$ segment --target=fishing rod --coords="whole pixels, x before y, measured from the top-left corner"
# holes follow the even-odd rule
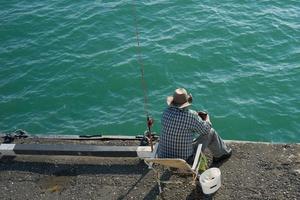
[[[140,142],[143,143],[147,142],[151,147],[151,151],[153,151],[153,139],[154,135],[152,134],[151,127],[152,127],[154,123],[154,119],[150,116],[148,109],[148,104],[147,87],[144,75],[144,64],[142,58],[142,54],[140,44],[140,36],[138,28],[139,24],[138,25],[137,12],[136,4],[137,6],[137,1],[135,0],[133,4],[135,30],[136,42],[137,43],[136,50],[137,60],[140,66],[141,78],[141,83],[143,91],[144,101],[144,110],[146,117],[146,122],[148,130],[144,133],[145,139]]]

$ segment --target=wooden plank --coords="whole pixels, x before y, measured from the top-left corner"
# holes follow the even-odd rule
[[[154,163],[159,164],[164,166],[176,168],[191,171],[189,172],[193,172],[193,171],[190,166],[185,160],[176,158],[148,158],[144,160],[149,163]]]

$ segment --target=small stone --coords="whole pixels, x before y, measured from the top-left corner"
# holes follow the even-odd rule
[[[300,174],[300,169],[296,169],[295,171],[294,169],[295,172]]]

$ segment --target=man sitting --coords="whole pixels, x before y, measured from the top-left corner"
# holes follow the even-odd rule
[[[193,161],[193,157],[197,146],[200,142],[202,145],[202,152],[206,147],[209,148],[213,155],[213,162],[218,162],[230,157],[232,152],[231,148],[227,147],[216,131],[212,127],[209,116],[204,114],[203,120],[195,110],[188,109],[192,102],[192,96],[183,88],[177,88],[172,96],[167,97],[168,108],[166,108],[162,115],[161,124],[162,125],[159,145],[158,150],[158,157],[163,158],[180,158],[186,160],[190,165]],[[199,136],[195,140],[194,137],[195,134]]]

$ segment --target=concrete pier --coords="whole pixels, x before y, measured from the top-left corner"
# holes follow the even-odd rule
[[[1,156],[0,163],[0,177],[1,199],[89,199],[213,199],[219,200],[236,199],[299,199],[300,193],[300,144],[279,144],[233,141],[226,141],[233,148],[233,155],[229,160],[216,166],[212,165],[210,152],[206,150],[210,166],[220,167],[222,186],[212,197],[204,196],[199,186],[191,185],[191,177],[174,173],[168,170],[163,171],[165,180],[182,182],[177,184],[167,184],[163,186],[163,194],[159,196],[154,174],[139,157],[105,157],[93,156],[29,155]],[[35,144],[40,145],[44,144],[75,145],[120,146],[139,146],[139,140],[104,140],[70,140],[29,138],[15,139],[14,144]]]

